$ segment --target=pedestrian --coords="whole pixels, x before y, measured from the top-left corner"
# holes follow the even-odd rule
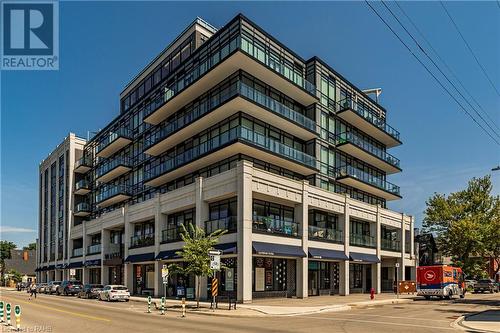
[[[30,301],[33,295],[34,295],[35,300],[37,298],[37,294],[36,285],[34,284],[32,284],[30,290],[30,294],[29,299]]]

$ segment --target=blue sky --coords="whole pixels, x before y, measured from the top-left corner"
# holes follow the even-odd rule
[[[500,163],[500,148],[477,127],[440,88],[367,6],[364,2],[273,3],[229,2],[176,3],[172,2],[60,2],[60,71],[1,72],[1,238],[14,241],[21,246],[35,240],[38,216],[38,163],[71,131],[82,137],[104,126],[119,113],[119,93],[129,81],[198,15],[219,28],[240,11],[304,58],[317,55],[361,89],[383,87],[381,102],[388,111],[388,123],[400,131],[404,144],[390,151],[402,161],[403,173],[391,176],[387,179],[402,187],[403,200],[389,203],[389,208],[416,216],[417,225],[421,224],[426,199],[435,192],[446,193],[463,188],[469,178],[490,173],[491,168]],[[402,2],[401,5],[492,118],[500,123],[500,100],[482,74],[438,3],[426,2]],[[500,8],[496,2],[449,2],[447,7],[496,85],[500,89]],[[494,193],[499,194],[500,171],[493,175]],[[389,3],[393,11],[401,15],[396,5]],[[382,11],[382,5],[376,2],[375,7]]]

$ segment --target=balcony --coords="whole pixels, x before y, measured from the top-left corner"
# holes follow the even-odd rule
[[[154,233],[149,233],[151,234],[147,234],[132,236],[131,239],[130,248],[138,248],[143,247],[150,246],[154,245],[155,242],[154,237]]]
[[[91,208],[89,204],[85,202],[81,202],[75,206],[74,214],[75,216],[84,217],[90,215],[91,211]]]
[[[399,187],[391,183],[377,177],[375,177],[357,168],[348,165],[336,169],[335,173],[336,181],[343,184],[356,188],[376,196],[388,200],[394,200],[401,199]]]
[[[372,248],[376,248],[376,238],[372,236],[367,235],[355,234],[351,233],[350,236],[350,245],[352,246],[356,246]]]
[[[182,239],[181,235],[183,231],[182,227],[178,226],[172,226],[174,227],[169,227],[166,229],[162,230],[162,237],[161,242],[164,243],[168,243],[182,241]]]
[[[316,158],[279,142],[242,126],[236,126],[227,131],[216,136],[211,139],[200,144],[151,168],[145,178],[145,184],[151,186],[158,186],[178,177],[199,169],[202,167],[239,153],[244,154],[258,158],[305,175],[310,175],[316,173]],[[208,154],[207,158],[201,159],[199,158]]]
[[[74,193],[78,195],[85,195],[90,192],[90,183],[85,179],[83,179],[75,183],[75,189]]]
[[[83,256],[83,247],[81,248],[74,248],[72,253],[72,257],[79,257]]]
[[[128,186],[124,185],[112,185],[108,186],[104,189],[99,190],[99,192],[96,196],[96,204],[98,204],[100,208],[104,208],[111,205],[121,202],[130,198],[131,196],[130,190]]]
[[[346,132],[335,136],[334,141],[338,150],[342,151],[350,155],[368,163],[381,170],[389,174],[401,172],[400,163],[399,159],[396,158],[390,154],[366,141],[362,138],[352,132]]]
[[[121,156],[118,156],[99,165],[96,170],[96,181],[105,183],[110,181],[116,178],[129,172],[132,168],[132,162],[130,158]]]
[[[103,265],[108,266],[114,266],[121,265],[123,262],[124,252],[124,248],[123,244],[114,243],[110,243],[107,251],[104,255],[104,258]]]
[[[89,171],[92,167],[92,163],[91,159],[85,156],[84,156],[79,159],[75,161],[74,172],[79,173],[85,173]]]
[[[295,222],[279,219],[271,217],[259,216],[254,216],[252,226],[253,232],[270,234],[283,235],[293,237],[299,237],[299,224]]]
[[[99,144],[95,147],[96,156],[101,157],[108,157],[112,155],[132,142],[132,131],[126,128],[120,128],[115,131],[108,132],[106,136],[100,140]]]
[[[227,233],[235,233],[237,229],[237,217],[235,216],[230,216],[225,218],[214,220],[205,221],[205,231],[207,235],[208,235],[218,230],[227,230]]]
[[[273,126],[279,128],[283,127],[283,120],[289,121],[287,125],[287,130],[290,134],[307,141],[317,137],[315,121],[309,118],[245,84],[239,81],[231,86],[225,94],[218,94],[218,98],[211,98],[208,103],[198,103],[186,114],[169,122],[164,126],[146,136],[145,143],[145,153],[156,156],[185,140],[185,137],[194,135],[211,126],[225,119],[240,110]],[[203,122],[196,121],[204,117]],[[209,118],[204,116],[210,114]]]
[[[156,125],[179,109],[217,84],[238,70],[241,69],[269,85],[274,87],[289,96],[294,96],[294,99],[303,105],[310,105],[316,101],[316,87],[287,66],[275,62],[269,57],[259,60],[253,54],[253,50],[238,48],[216,63],[211,58],[203,67],[199,66],[185,72],[184,76],[169,86],[163,88],[164,93],[158,96],[145,106],[144,122]]]
[[[401,144],[400,137],[400,133],[386,123],[385,119],[382,118],[375,115],[374,111],[364,108],[353,100],[349,98],[342,101],[337,105],[338,108],[337,115],[341,118],[355,127],[366,133],[385,145],[390,148]]]
[[[312,240],[326,241],[336,243],[342,244],[344,242],[343,237],[343,232],[340,230],[329,228],[320,227],[309,225],[308,230],[309,239]]]
[[[101,252],[101,244],[94,244],[87,247],[87,251],[86,253],[87,255],[100,254]]]
[[[400,241],[396,240],[387,239],[381,238],[381,249],[387,251],[400,252],[401,250],[401,245]]]

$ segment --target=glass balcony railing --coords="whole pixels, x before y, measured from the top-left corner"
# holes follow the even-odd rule
[[[105,254],[105,259],[122,258],[123,258],[124,252],[124,248],[123,244],[114,243],[110,243],[107,251]]]
[[[360,116],[389,135],[399,141],[400,139],[400,134],[397,130],[390,126],[386,123],[385,119],[377,116],[371,109],[364,107],[360,104],[359,104],[351,98],[347,98],[341,101],[340,101],[337,107],[340,108],[336,111],[341,111],[350,108]]]
[[[101,244],[94,244],[87,247],[87,253],[85,254],[89,255],[93,254],[97,254],[101,253]]]
[[[375,237],[367,235],[364,235],[351,233],[350,236],[350,245],[355,246],[367,247],[374,248],[376,247],[376,241]]]
[[[146,181],[151,180],[172,170],[196,159],[204,154],[212,151],[232,141],[239,140],[245,141],[263,148],[266,150],[308,166],[312,168],[316,168],[316,160],[314,157],[254,131],[242,126],[238,126],[216,136],[211,139],[189,149],[180,154],[173,157],[150,169],[146,176]]]
[[[352,177],[376,187],[383,190],[398,196],[400,196],[400,187],[389,182],[379,178],[371,175],[361,170],[349,165],[347,165],[336,169],[335,173],[338,178],[346,176]]]
[[[270,233],[274,234],[278,234],[297,237],[299,236],[299,224],[295,222],[276,218],[272,217],[258,216],[254,216],[253,219],[253,224],[252,222],[254,232]]]
[[[308,231],[309,239],[312,239],[329,241],[337,243],[343,243],[343,232],[340,230],[329,228],[319,227],[310,225],[309,227],[308,225]]]
[[[121,184],[119,185],[112,185],[108,186],[104,189],[100,190],[98,194],[96,196],[96,203],[98,203],[106,200],[114,196],[122,194],[123,195],[130,195],[130,191],[128,186],[126,185]]]
[[[119,166],[132,167],[132,161],[129,157],[118,156],[118,157],[108,160],[102,164],[97,167],[96,172],[96,178],[98,178],[106,174],[112,170]]]
[[[236,232],[237,228],[237,217],[235,216],[230,216],[225,218],[213,220],[205,221],[205,231],[207,235],[212,233],[218,230],[227,230],[227,233],[232,233]]]
[[[204,102],[196,103],[190,111],[185,113],[181,116],[169,121],[162,127],[146,136],[145,141],[145,150],[166,138],[176,131],[184,127],[200,118],[204,115],[217,108],[228,100],[237,95],[241,95],[266,108],[271,112],[286,118],[291,121],[316,133],[316,125],[315,121],[290,108],[270,97],[239,81],[237,81],[222,94],[217,95],[218,98],[213,97]]]
[[[96,148],[96,154],[100,152],[107,147],[117,139],[120,137],[123,137],[128,139],[132,139],[132,132],[130,129],[122,127],[123,128],[120,128],[115,131],[110,131],[106,136],[102,138]]]
[[[90,183],[85,179],[83,179],[75,183],[75,191],[77,191],[81,189],[90,189]]]
[[[92,165],[92,161],[89,157],[85,156],[84,156],[79,159],[75,161],[75,165],[74,168],[76,169],[80,167],[80,166],[91,167]]]
[[[348,142],[353,144],[358,147],[376,156],[382,160],[396,167],[400,168],[400,160],[385,151],[366,141],[364,139],[352,132],[345,132],[340,134],[335,137],[335,143],[340,144]]]
[[[383,250],[399,252],[401,251],[401,245],[400,241],[396,240],[387,239],[381,238],[381,249]]]
[[[182,241],[182,239],[181,235],[183,231],[182,227],[180,226],[172,226],[174,227],[169,227],[163,230],[162,231],[162,243],[166,243],[173,242]],[[186,228],[188,230],[189,230],[187,226]]]
[[[83,256],[83,248],[74,248],[73,251],[72,256],[74,257],[78,257]]]
[[[148,233],[150,234],[138,235],[132,236],[131,239],[130,247],[133,248],[143,247],[148,246],[154,245],[155,242],[154,237],[154,233]]]
[[[86,212],[90,212],[90,205],[86,202],[81,202],[75,206],[75,213]]]
[[[144,106],[144,118],[146,118],[161,107],[171,99],[207,73],[212,68],[220,63],[237,49],[241,50],[256,60],[262,63],[272,70],[282,75],[295,84],[304,89],[313,95],[316,95],[316,88],[314,84],[306,80],[301,73],[296,72],[293,67],[272,59],[276,57],[262,56],[267,50],[261,50],[257,47],[253,47],[252,42],[237,36],[227,43],[229,47],[227,52],[217,52],[201,64],[185,70],[183,74],[179,76],[175,82],[168,85],[163,86],[160,93],[152,97],[150,102]]]

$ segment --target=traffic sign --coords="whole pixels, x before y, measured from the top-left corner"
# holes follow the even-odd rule
[[[398,264],[397,262],[395,265],[396,268],[399,268],[400,266],[399,262]]]
[[[208,253],[210,255],[219,255],[219,257],[222,253],[222,251],[218,250],[209,250]]]
[[[6,305],[6,310],[7,314],[10,314],[11,312],[11,305],[12,304],[8,303]]]
[[[210,255],[210,269],[215,270],[220,270],[220,255]]]
[[[168,283],[168,279],[169,273],[168,267],[165,263],[162,267],[162,272],[161,270],[163,282],[164,284]]]
[[[20,316],[21,314],[21,309],[20,305],[16,305],[14,310],[15,316]]]

